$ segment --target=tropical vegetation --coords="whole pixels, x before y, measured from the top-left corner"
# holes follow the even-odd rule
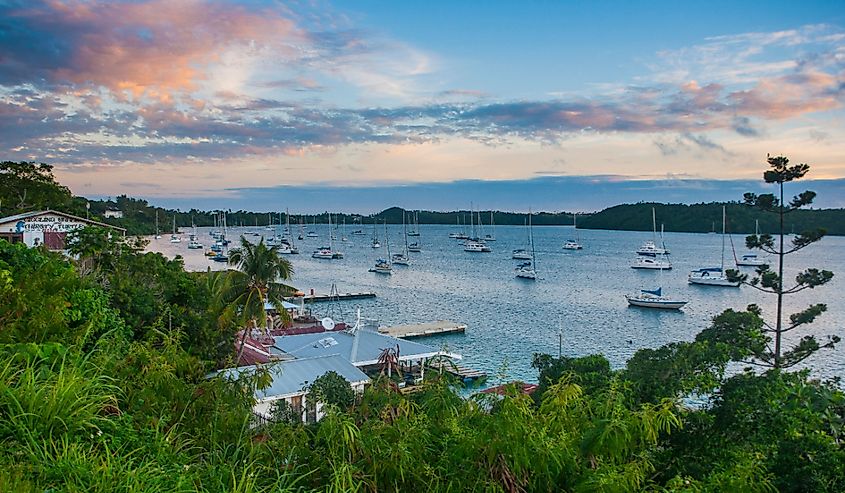
[[[375,491],[657,491],[661,492],[782,491],[845,491],[845,397],[839,380],[821,381],[811,378],[812,353],[834,349],[835,342],[811,348],[798,371],[785,364],[763,367],[752,364],[766,354],[778,322],[765,322],[759,310],[726,310],[692,340],[639,351],[621,368],[613,368],[603,355],[576,357],[535,355],[538,389],[527,396],[518,385],[507,385],[501,393],[467,395],[459,383],[432,371],[417,392],[404,394],[389,375],[380,376],[358,397],[339,375],[329,373],[314,382],[309,390],[323,402],[326,415],[321,421],[304,423],[288,406],[274,406],[271,421],[256,422],[252,413],[255,391],[268,384],[268,372],[251,372],[238,379],[224,378],[213,371],[232,364],[237,352],[235,331],[244,326],[261,328],[265,323],[253,305],[261,295],[272,300],[283,293],[290,266],[271,259],[267,245],[242,243],[229,272],[186,273],[180,260],[143,252],[142,244],[109,236],[106,230],[79,231],[70,241],[73,258],[0,240],[0,491],[182,492]],[[768,267],[759,271],[759,286],[787,294]],[[397,372],[392,351],[384,351],[385,374]],[[780,326],[801,322],[805,332],[815,310]],[[772,246],[764,236],[756,238],[761,245]]]

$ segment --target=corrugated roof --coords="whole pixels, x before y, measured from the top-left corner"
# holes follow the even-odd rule
[[[411,341],[396,338],[364,329],[359,329],[357,348],[353,348],[355,337],[346,331],[338,332],[324,332],[307,334],[279,336],[275,337],[275,344],[269,351],[278,354],[287,353],[299,358],[303,358],[331,354],[340,354],[353,363],[357,365],[375,364],[383,349],[399,346],[399,352],[400,360],[426,358],[441,354],[460,359],[460,355],[442,352],[433,347]],[[356,354],[352,355],[354,349]]]
[[[84,218],[63,212],[54,210],[46,210],[42,211],[33,211],[0,218],[0,224],[5,223],[18,221],[24,219],[35,217],[48,214],[53,214],[63,216],[78,221],[119,230],[126,232],[125,228],[122,228],[105,223]]]
[[[330,371],[334,371],[353,384],[370,382],[369,377],[343,357],[337,354],[274,362],[264,365],[270,371],[273,378],[272,384],[268,388],[256,391],[255,397],[259,401],[278,398],[301,393],[304,389],[318,378]],[[235,378],[245,373],[249,374],[255,371],[256,366],[246,366],[222,370],[216,374],[226,377]]]

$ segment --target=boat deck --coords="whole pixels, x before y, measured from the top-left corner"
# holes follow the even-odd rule
[[[378,327],[379,334],[380,333],[399,338],[412,338],[455,333],[464,333],[467,325],[445,320],[439,320],[431,322],[416,324],[399,325],[390,327]]]

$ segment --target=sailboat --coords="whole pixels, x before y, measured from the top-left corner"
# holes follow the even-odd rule
[[[408,236],[416,237],[420,236],[418,225],[418,218],[416,210],[412,215],[411,217],[412,221],[412,229],[405,234]],[[404,211],[403,213],[403,218],[404,216]],[[416,218],[416,220],[413,219]]]
[[[741,258],[737,259],[735,249],[734,254],[736,265],[739,266],[754,267],[761,266],[766,264],[765,260],[759,257],[754,253],[747,253],[741,256]],[[755,220],[755,236],[759,236],[759,220]],[[732,249],[733,247],[733,242],[731,238]]]
[[[194,223],[192,218],[192,232],[189,237],[188,249],[202,249],[203,245],[197,241],[196,225]]]
[[[378,258],[373,266],[368,271],[380,274],[392,274],[392,267],[391,263],[383,258]],[[385,239],[387,254],[387,259],[391,258],[390,253],[389,243],[389,239],[387,235],[387,228],[386,226],[387,222],[385,219],[384,228]]]
[[[646,241],[637,251],[637,256],[630,268],[648,270],[672,270],[672,265],[669,256],[669,251],[665,246],[663,239],[663,225],[661,225],[661,246],[656,246],[656,216],[655,209],[652,207],[653,225],[653,240]]]
[[[576,236],[576,240],[569,239],[563,244],[563,249],[570,250],[580,250],[584,247],[580,244],[580,239],[578,235],[577,224],[577,215],[573,213],[573,226],[575,230]]]
[[[298,254],[299,252],[294,243],[290,227],[289,213],[286,208],[285,219],[285,231],[279,241],[278,244],[277,252],[281,254]]]
[[[490,215],[492,234],[485,234],[483,238],[485,242],[492,241],[496,241],[495,234],[495,226],[493,213],[491,210]]]
[[[726,209],[723,205],[723,215],[721,255],[721,262],[720,267],[704,268],[690,272],[688,279],[689,284],[694,284],[710,286],[729,287],[739,287],[740,281],[730,281],[725,274],[724,264],[726,225]]]
[[[653,239],[645,242],[643,244],[636,252],[639,255],[660,255],[669,254],[669,250],[664,247],[666,246],[658,247],[656,241],[656,214],[654,206],[652,209],[653,223]]]
[[[461,232],[460,215],[456,215],[456,225],[457,227],[455,232],[449,233],[448,237],[454,239],[459,239],[461,236]]]
[[[377,232],[377,221],[378,220],[374,219],[373,228],[372,240],[371,244],[371,248],[376,249],[381,247],[378,237]]]
[[[173,220],[173,231],[170,238],[170,243],[181,243],[181,237],[177,235],[176,222],[176,217],[174,213]]]
[[[343,252],[335,251],[333,248],[333,237],[331,227],[331,215],[329,215],[328,222],[329,242],[329,246],[324,246],[319,248],[312,253],[312,258],[323,259],[340,259],[344,258]]]
[[[314,224],[313,229],[308,231],[306,235],[309,238],[317,238],[319,235],[313,230],[316,229],[316,215],[314,218],[313,226]]]
[[[154,239],[161,239],[161,236],[159,228],[159,220],[158,211],[156,208],[155,227],[155,234]]]
[[[470,219],[470,226],[471,234],[469,238],[467,238],[464,244],[464,252],[480,253],[491,252],[491,248],[484,243],[476,234],[476,227],[474,221],[474,213],[471,206]],[[479,217],[479,223],[480,221],[480,215]]]
[[[407,238],[409,235],[406,227],[405,214],[403,211],[403,227],[404,251],[401,253],[394,254],[390,257],[393,264],[408,266],[409,264],[409,256],[408,254],[409,250]]]
[[[530,252],[531,236],[531,232],[528,227],[528,218],[524,222],[526,230],[526,236],[528,244],[528,249],[524,248],[514,249],[512,252],[512,259],[519,260],[532,260],[532,256]]]
[[[408,252],[412,252],[417,253],[421,252],[421,243],[419,239],[418,239],[413,242],[407,245]],[[417,234],[416,236],[419,237],[421,232],[419,222],[418,215],[415,211],[414,219],[415,223],[415,227]]]
[[[515,274],[517,278],[531,280],[536,280],[536,257],[534,248],[533,231],[531,220],[531,214],[529,211],[528,221],[529,241],[531,252],[531,259],[521,263],[515,268]]]
[[[348,240],[347,236],[346,235],[346,225],[345,216],[343,219],[341,234],[341,241],[343,242],[347,242]]]
[[[629,305],[647,308],[668,309],[673,309],[677,310],[689,303],[686,301],[674,299],[662,296],[662,288],[659,287],[655,290],[641,290],[638,295],[624,295]]]

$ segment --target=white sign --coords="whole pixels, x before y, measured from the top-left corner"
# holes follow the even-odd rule
[[[76,220],[62,216],[44,215],[21,220],[17,223],[15,228],[17,232],[32,231],[59,232],[68,232],[85,227],[85,223],[80,222]]]

